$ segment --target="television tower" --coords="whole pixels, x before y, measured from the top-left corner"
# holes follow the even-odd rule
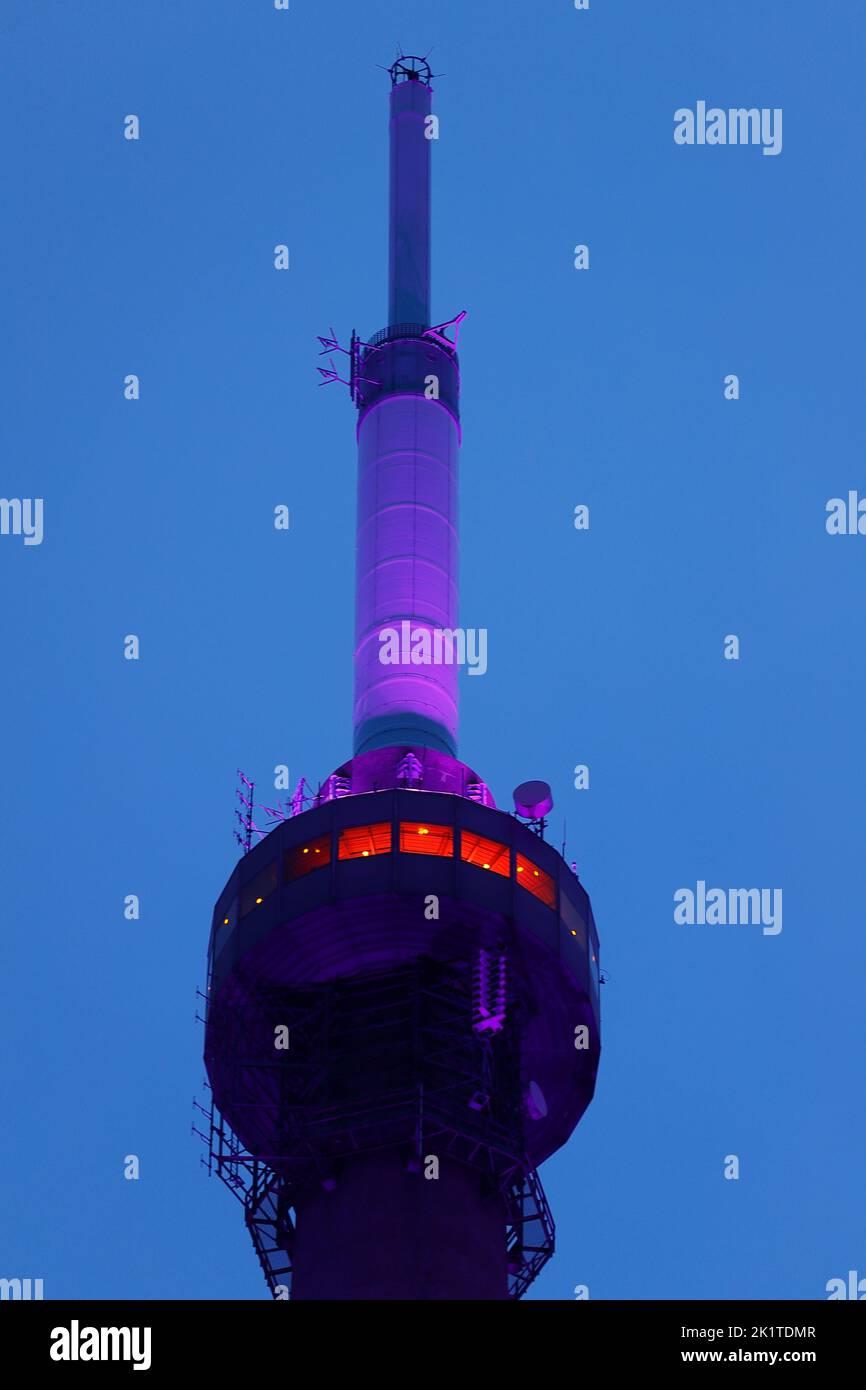
[[[525,783],[515,791],[515,813],[498,810],[482,777],[457,757],[459,369],[455,338],[464,314],[430,325],[430,183],[432,74],[424,59],[401,56],[391,68],[389,322],[369,340],[324,338],[325,381],[344,380],[357,407],[358,470],[354,754],[309,798],[300,787],[280,822],[241,858],[216,903],[209,945],[205,1053],[211,1096],[208,1164],[237,1194],[272,1294],[297,1299],[519,1299],[553,1251],[554,1224],[535,1170],[568,1139],[593,1095],[600,1049],[598,940],[589,898],[572,870],[542,835],[552,801],[546,783]],[[382,664],[383,632],[399,633],[398,661]],[[349,361],[345,378],[334,363],[339,352]]]

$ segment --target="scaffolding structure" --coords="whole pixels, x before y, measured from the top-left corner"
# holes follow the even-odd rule
[[[214,1101],[199,1107],[208,1127],[197,1132],[208,1147],[204,1163],[238,1198],[269,1288],[275,1298],[289,1297],[296,1202],[310,1184],[337,1185],[341,1164],[355,1154],[397,1148],[407,1170],[420,1173],[429,1151],[477,1171],[485,1190],[503,1201],[510,1298],[521,1298],[554,1251],[554,1223],[537,1174],[526,1157],[523,1139],[523,1108],[519,1064],[519,1016],[514,1001],[495,1034],[473,1029],[473,973],[470,961],[435,961],[424,958],[404,967],[302,988],[254,990],[245,1006],[208,1001],[206,1059],[220,1068],[220,1093],[225,1111],[241,1119],[244,1133],[262,1138],[250,1153]],[[281,1051],[273,1045],[277,1029],[289,1040]]]

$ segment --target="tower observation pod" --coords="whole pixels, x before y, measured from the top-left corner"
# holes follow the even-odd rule
[[[349,359],[347,376],[320,367],[324,382],[345,381],[357,410],[358,471],[353,755],[310,796],[301,782],[287,813],[239,861],[215,905],[209,945],[204,1057],[211,1091],[207,1162],[238,1198],[271,1294],[294,1299],[519,1299],[554,1251],[554,1225],[536,1169],[568,1140],[593,1095],[600,1052],[599,947],[590,901],[580,881],[544,837],[550,790],[541,782],[519,787],[515,815],[498,809],[483,778],[457,757],[459,369],[456,344],[463,313],[430,323],[430,208],[433,87],[426,60],[403,56],[391,67],[388,325],[343,349],[331,333],[322,346]]]

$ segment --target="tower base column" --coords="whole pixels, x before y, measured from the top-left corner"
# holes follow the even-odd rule
[[[292,1299],[306,1300],[503,1300],[508,1297],[505,1206],[499,1194],[486,1195],[480,1173],[440,1156],[439,1178],[425,1178],[424,1172],[407,1172],[400,1154],[394,1151],[353,1156],[340,1173],[335,1190],[313,1189],[298,1205],[293,1257]]]

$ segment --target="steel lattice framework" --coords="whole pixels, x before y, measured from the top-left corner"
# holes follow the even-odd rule
[[[200,1108],[208,1119],[206,1167],[222,1179],[244,1206],[246,1223],[273,1296],[286,1296],[291,1284],[294,1201],[306,1184],[334,1182],[342,1161],[355,1154],[399,1147],[409,1168],[419,1171],[429,1150],[481,1172],[490,1191],[499,1193],[505,1206],[510,1297],[520,1298],[554,1251],[554,1225],[538,1176],[525,1157],[517,1043],[518,1012],[494,1035],[479,1035],[472,1027],[472,974],[465,959],[446,963],[421,959],[404,968],[300,990],[259,989],[246,1010],[208,1008],[210,1046],[235,1059],[230,1090],[223,1089],[223,1100],[254,1132],[256,1110],[280,1119],[279,1153],[250,1154],[216,1105]],[[273,1041],[276,1027],[288,1027],[290,1046],[277,1054]]]

